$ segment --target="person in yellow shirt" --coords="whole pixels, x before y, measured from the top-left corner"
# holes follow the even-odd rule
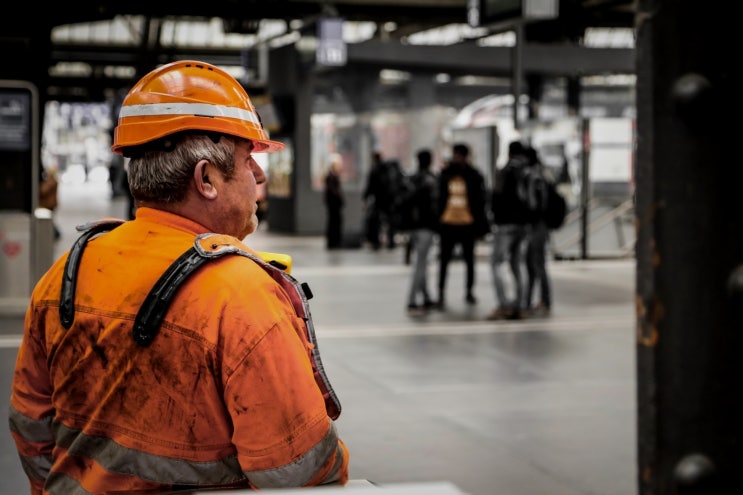
[[[447,275],[449,265],[453,258],[455,246],[460,245],[461,254],[466,266],[465,279],[465,300],[467,304],[476,304],[477,300],[474,294],[475,280],[475,244],[489,232],[490,226],[486,211],[486,196],[484,175],[470,162],[470,146],[465,143],[455,143],[452,147],[452,158],[441,171],[438,178],[439,227],[440,250],[439,259],[438,288],[439,297],[437,304],[439,308],[445,309]]]
[[[309,295],[284,267],[266,261],[242,241],[257,229],[257,187],[267,179],[252,153],[280,151],[284,144],[269,139],[247,93],[233,77],[215,66],[199,61],[178,61],[151,71],[130,90],[121,107],[112,150],[129,158],[128,181],[137,204],[136,217],[129,221],[106,219],[93,224],[38,282],[31,297],[13,379],[9,413],[10,429],[34,494],[137,492],[221,487],[274,488],[347,483],[349,454],[334,425],[342,409],[323,369],[308,307]]]

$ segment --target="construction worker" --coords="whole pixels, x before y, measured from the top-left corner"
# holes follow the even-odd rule
[[[90,226],[66,255],[54,263],[33,289],[14,374],[9,414],[11,431],[34,494],[161,492],[218,487],[273,488],[347,483],[349,455],[335,428],[341,406],[323,371],[308,305],[309,293],[280,264],[268,262],[241,241],[257,228],[257,187],[267,179],[251,153],[280,151],[284,145],[269,139],[244,88],[225,71],[204,62],[180,61],[152,70],[130,90],[121,107],[112,150],[130,159],[127,178],[137,206],[135,219],[123,222],[108,219]]]

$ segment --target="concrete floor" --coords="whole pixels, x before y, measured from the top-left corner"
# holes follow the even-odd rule
[[[464,264],[456,261],[450,269],[446,311],[411,317],[404,311],[411,268],[404,264],[402,248],[374,252],[368,249],[325,251],[322,237],[276,235],[261,229],[247,240],[253,248],[293,255],[293,276],[309,284],[314,294],[311,304],[323,362],[344,409],[337,425],[350,450],[351,478],[385,484],[448,481],[469,495],[633,495],[637,494],[634,314],[634,260],[551,261],[555,300],[552,317],[510,322],[491,322],[484,320],[495,304],[485,241],[478,248],[476,306],[464,304]],[[56,217],[63,236],[55,245],[55,257],[68,247],[75,237],[74,226],[107,215],[123,217],[126,204],[118,198],[112,200],[107,185],[61,185],[60,204]],[[22,315],[0,315],[0,421],[7,426],[7,407],[13,365],[22,329]],[[0,495],[18,495],[29,490],[6,426],[0,429]],[[437,269],[431,264],[432,283]]]

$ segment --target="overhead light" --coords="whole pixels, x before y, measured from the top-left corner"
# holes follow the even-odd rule
[[[635,33],[633,28],[587,28],[584,33],[583,42],[583,46],[598,48],[635,48]]]
[[[516,35],[514,31],[508,31],[477,39],[477,45],[483,47],[512,47],[516,45]]]
[[[434,45],[443,46],[455,44],[470,39],[478,38],[487,34],[487,29],[483,28],[474,28],[466,24],[460,23],[456,23],[417,32],[404,38],[405,42],[412,45]]]
[[[49,68],[49,75],[55,77],[90,77],[92,74],[92,69],[90,64],[82,62],[59,62]]]
[[[133,79],[136,75],[136,68],[132,66],[104,66],[103,72],[106,77],[124,79]]]
[[[389,69],[382,69],[379,73],[379,77],[380,83],[385,84],[396,84],[408,81],[410,80],[411,76],[409,72]]]
[[[292,31],[284,35],[271,39],[267,44],[272,48],[277,48],[297,43],[301,39],[301,35],[299,31]]]

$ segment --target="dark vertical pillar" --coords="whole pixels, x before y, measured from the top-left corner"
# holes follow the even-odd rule
[[[4,32],[0,38],[0,48],[3,54],[3,64],[0,64],[0,79],[24,80],[32,83],[39,91],[40,107],[44,106],[49,77],[49,67],[51,60],[51,26],[47,25],[43,19],[36,19],[39,21],[29,25],[31,30],[27,32],[16,32],[12,25],[8,26],[9,30]]]
[[[581,217],[580,226],[580,251],[582,259],[589,259],[589,223],[590,211],[589,206],[592,193],[590,178],[590,162],[591,144],[589,138],[589,120],[581,118],[580,122],[581,142],[582,146],[580,171],[581,175],[580,202]],[[568,76],[566,84],[566,102],[568,115],[578,118],[580,117],[580,104],[581,90],[580,77],[576,76]]]
[[[529,96],[528,115],[529,120],[534,121],[539,121],[539,110],[544,88],[544,77],[540,74],[528,74],[526,77],[528,96]]]
[[[307,195],[311,181],[309,177],[310,135],[309,131],[313,88],[314,84],[310,70],[303,74],[303,67],[299,60],[299,56],[293,46],[288,45],[270,52],[268,66],[268,90],[272,97],[285,97],[291,104],[280,110],[293,113],[283,117],[291,125],[287,133],[273,137],[288,144],[292,149],[292,167],[289,197],[284,197],[268,196],[268,227],[273,232],[295,232],[299,206]]]
[[[589,259],[589,222],[590,210],[589,205],[592,195],[592,191],[590,177],[590,162],[591,144],[589,138],[589,123],[588,119],[581,119],[580,127],[582,147],[581,160],[581,172],[580,205],[581,212],[580,223],[580,232],[581,230],[580,245],[581,259]]]
[[[638,482],[640,495],[733,493],[740,484],[738,472],[741,462],[741,420],[743,413],[739,400],[743,319],[743,218],[739,197],[743,176],[739,155],[740,126],[735,123],[741,114],[739,83],[733,72],[732,46],[738,46],[738,21],[733,2],[717,2],[713,5],[665,0],[639,0],[637,18],[637,158],[636,162],[637,280]]]
[[[3,150],[14,157],[5,156],[0,171],[0,192],[4,199],[0,203],[0,209],[12,208],[32,213],[36,200],[39,172],[38,168],[41,148],[41,137],[43,126],[44,109],[47,99],[48,74],[51,57],[51,42],[50,38],[51,28],[43,19],[39,19],[28,30],[18,29],[10,23],[0,37],[0,50],[3,55],[3,62],[0,66],[0,80],[7,81],[4,87],[30,87],[34,93],[33,116],[30,133],[38,138],[31,145],[32,149],[21,152]]]
[[[580,115],[580,99],[581,91],[580,78],[575,76],[571,76],[567,78],[566,93],[567,106],[569,115],[574,116]]]
[[[300,234],[317,234],[323,231],[325,222],[325,210],[321,191],[312,190],[312,178],[311,159],[312,155],[311,120],[315,95],[315,72],[308,66],[295,63],[294,67],[302,72],[296,75],[297,86],[296,91],[296,122],[293,134],[294,152],[294,172],[293,189],[295,193],[293,200],[293,213],[294,223],[292,232]]]
[[[161,50],[160,41],[160,36],[162,27],[162,23],[161,19],[150,16],[145,16],[139,41],[139,46],[137,51],[136,70],[136,79],[143,77],[157,66],[157,57]]]
[[[522,91],[523,81],[523,45],[525,44],[524,27],[521,23],[515,25],[516,42],[512,50],[512,94],[514,99],[513,110],[513,121],[515,130],[523,128],[519,116],[519,99]]]

